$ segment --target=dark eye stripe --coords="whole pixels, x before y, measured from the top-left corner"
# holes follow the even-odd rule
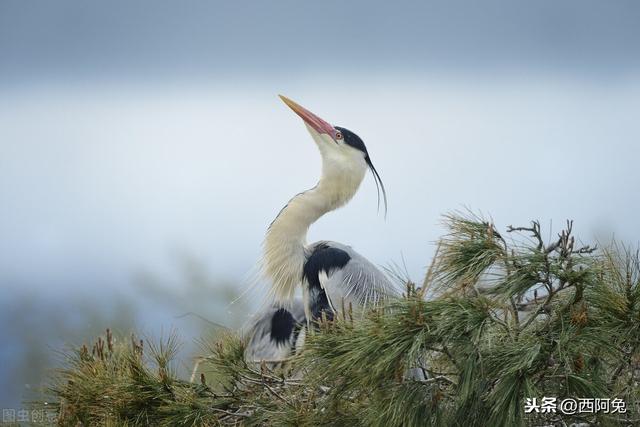
[[[367,151],[365,144],[360,137],[346,128],[338,127],[336,125],[335,129],[342,133],[345,144],[359,150],[365,154],[365,160],[374,176],[374,180],[376,184],[378,195],[378,207],[380,203],[380,191],[382,192],[385,211],[385,216],[386,218],[387,206],[387,197],[385,188],[379,175],[373,165]]]
[[[336,126],[335,129],[342,134],[342,138],[344,141],[344,143],[354,148],[363,152],[363,153],[367,154],[367,150],[365,145],[361,138],[354,133],[345,128],[340,127]]]

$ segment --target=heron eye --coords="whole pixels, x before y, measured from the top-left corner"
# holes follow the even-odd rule
[[[339,131],[337,131],[335,135],[335,138],[338,140],[342,140],[343,138],[343,136],[341,132]]]

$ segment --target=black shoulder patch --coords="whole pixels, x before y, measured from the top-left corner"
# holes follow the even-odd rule
[[[333,270],[344,267],[351,259],[350,255],[343,250],[321,243],[316,246],[304,265],[303,270],[303,277],[306,281],[309,287],[309,292],[311,313],[314,320],[319,319],[324,311],[328,319],[333,319],[333,314],[328,299],[325,292],[320,283],[319,275],[322,270],[327,274]]]
[[[332,270],[344,267],[351,259],[349,254],[343,250],[332,247],[322,242],[314,248],[314,250],[308,258],[303,267],[303,274],[309,284],[310,288],[321,289],[319,278],[319,273],[323,271],[328,274]]]
[[[339,130],[342,133],[345,143],[350,146],[361,151],[366,155],[368,155],[367,149],[362,139],[357,135],[351,131],[345,128],[336,126],[335,129]]]
[[[296,325],[296,322],[291,313],[287,310],[283,308],[279,308],[273,315],[271,321],[271,330],[270,337],[272,341],[279,345],[285,344],[289,340]]]

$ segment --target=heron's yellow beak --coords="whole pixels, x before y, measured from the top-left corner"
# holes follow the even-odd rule
[[[327,134],[334,138],[335,138],[336,131],[333,126],[316,115],[290,99],[282,95],[279,95],[283,102],[293,110],[298,115],[304,120],[304,122],[320,134]]]

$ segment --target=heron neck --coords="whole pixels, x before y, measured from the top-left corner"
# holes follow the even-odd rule
[[[343,176],[323,176],[315,187],[296,196],[284,207],[268,229],[264,243],[263,264],[264,273],[272,283],[272,291],[275,298],[281,301],[290,300],[294,295],[296,287],[301,281],[303,268],[305,260],[305,248],[308,229],[315,222],[326,213],[342,206],[350,200],[356,192],[362,179],[357,177],[353,179]]]

